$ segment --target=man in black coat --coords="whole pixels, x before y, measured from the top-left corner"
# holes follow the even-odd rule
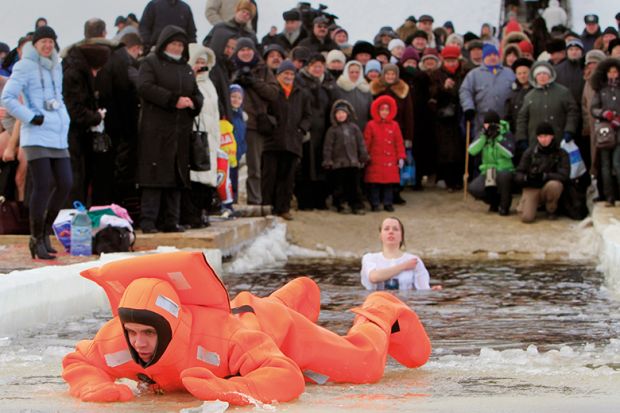
[[[567,152],[554,142],[554,130],[552,125],[546,122],[541,122],[536,129],[537,143],[526,150],[522,157],[516,172],[515,181],[523,187],[523,194],[518,209],[521,221],[528,224],[535,220],[539,205],[544,205],[549,219],[555,219],[559,201],[565,186],[569,183],[570,173],[570,165]]]
[[[101,68],[106,64],[111,52],[110,44],[102,38],[88,38],[70,47],[63,58],[63,97],[71,120],[68,137],[73,177],[73,186],[69,199],[69,204],[76,200],[86,204],[104,205],[112,202],[113,184],[113,157],[111,151],[107,153],[93,153],[91,128],[98,126],[103,120],[105,116],[104,107],[98,99],[99,93],[96,77]],[[92,183],[92,199],[88,200],[89,187]]]
[[[329,29],[328,29],[330,22],[328,18],[324,16],[318,16],[313,21],[313,32],[305,39],[300,42],[298,46],[303,46],[309,49],[313,53],[319,53],[328,52],[334,49],[339,49],[338,45],[333,41],[329,35]]]
[[[111,55],[109,60],[98,75],[97,82],[101,87],[100,101],[107,110],[105,121],[105,130],[112,139],[114,151],[114,201],[127,208],[132,216],[137,216],[139,212],[139,198],[136,186],[137,144],[138,126],[138,119],[140,103],[137,93],[137,84],[139,64],[138,60],[143,50],[143,45],[138,33],[128,33],[121,38],[120,42]]]
[[[139,29],[140,35],[144,43],[144,47],[147,53],[156,42],[164,27],[171,25],[176,25],[185,31],[190,43],[196,43],[196,28],[190,6],[182,0],[151,0],[144,9],[142,17],[139,24]]]
[[[278,99],[270,105],[270,110],[277,120],[277,125],[272,135],[265,137],[262,158],[261,187],[263,205],[271,205],[273,213],[287,220],[291,220],[290,203],[292,197],[296,167],[302,155],[302,149],[303,137],[310,128],[312,114],[309,96],[306,91],[300,88],[295,80],[296,68],[290,60],[284,60],[277,70],[277,78],[279,85]]]
[[[203,97],[198,88],[192,68],[187,63],[189,56],[187,34],[178,26],[167,26],[162,30],[154,51],[143,60],[139,70],[137,91],[142,101],[142,109],[139,127],[138,150],[138,184],[142,190],[141,209],[142,214],[141,227],[144,234],[157,232],[156,224],[160,213],[160,203],[163,197],[164,204],[162,229],[166,232],[179,232],[183,229],[179,226],[181,189],[189,186],[189,166],[190,136],[194,119],[200,112],[203,102]]]
[[[213,50],[218,60],[222,59],[224,55],[224,51],[227,43],[230,38],[240,38],[245,37],[250,38],[256,47],[258,43],[255,33],[248,28],[247,24],[256,13],[256,8],[249,2],[240,2],[233,18],[229,21],[216,24],[203,40],[203,45]]]
[[[301,16],[300,12],[296,9],[284,11],[283,16],[285,23],[283,31],[275,36],[273,42],[279,45],[287,52],[298,46],[301,41],[307,38],[308,34],[302,25]],[[263,47],[268,46],[263,43]]]

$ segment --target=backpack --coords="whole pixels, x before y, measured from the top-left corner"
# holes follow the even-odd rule
[[[135,241],[135,233],[127,228],[108,226],[98,231],[93,240],[93,254],[120,252],[127,252],[132,251],[132,247]]]

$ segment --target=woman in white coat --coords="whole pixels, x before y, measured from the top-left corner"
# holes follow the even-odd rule
[[[189,44],[190,57],[189,62],[195,73],[199,89],[204,98],[202,110],[195,120],[193,129],[207,132],[209,148],[210,170],[206,171],[196,171],[190,170],[191,190],[185,191],[182,198],[182,224],[194,228],[200,228],[208,225],[207,215],[213,198],[216,194],[217,180],[217,151],[220,146],[220,116],[217,91],[209,76],[210,70],[215,66],[216,56],[212,50],[197,44]]]

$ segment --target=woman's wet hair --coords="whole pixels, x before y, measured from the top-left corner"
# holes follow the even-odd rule
[[[381,223],[379,227],[379,232],[383,231],[382,230],[383,223],[388,219],[392,219],[397,221],[400,227],[401,233],[402,234],[401,241],[399,246],[402,250],[405,246],[405,229],[403,224],[400,219],[394,216],[390,216],[390,217],[385,218]]]

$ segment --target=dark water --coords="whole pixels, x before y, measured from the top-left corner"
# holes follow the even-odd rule
[[[443,291],[415,291],[399,292],[399,297],[413,307],[425,325],[437,354],[471,354],[486,346],[497,349],[522,348],[534,343],[542,350],[567,345],[608,342],[612,338],[620,337],[620,302],[612,300],[603,286],[603,275],[590,266],[561,263],[549,263],[530,265],[522,263],[486,262],[477,264],[469,262],[446,262],[438,264],[426,263],[431,275],[431,285],[442,284]],[[362,303],[367,294],[359,282],[359,261],[333,262],[322,260],[311,260],[303,262],[290,263],[281,268],[223,277],[232,296],[243,290],[250,290],[260,296],[266,295],[297,275],[307,275],[317,281],[322,291],[321,324],[341,334],[346,332],[354,316],[347,309]]]

